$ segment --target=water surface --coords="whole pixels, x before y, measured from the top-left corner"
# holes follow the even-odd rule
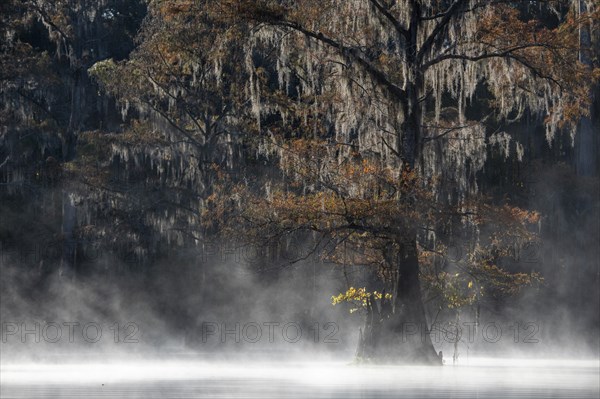
[[[498,359],[473,359],[458,366],[431,367],[387,366],[354,366],[347,363],[274,363],[246,361],[242,362],[214,363],[193,360],[105,362],[79,363],[64,361],[60,363],[3,364],[0,369],[0,398],[142,398],[295,398],[397,398],[402,397],[425,398],[600,398],[600,370],[598,360],[588,361]]]

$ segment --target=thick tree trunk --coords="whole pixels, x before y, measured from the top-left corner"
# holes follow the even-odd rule
[[[419,276],[419,262],[415,235],[402,244],[398,264],[398,271],[397,292],[394,305],[394,316],[393,321],[396,334],[400,334],[402,342],[398,351],[405,359],[417,361],[423,361],[429,363],[441,363],[433,346],[429,333],[421,291]]]
[[[396,261],[398,276],[396,283],[396,292],[393,303],[385,299],[385,294],[378,304],[373,297],[367,303],[367,316],[364,329],[361,330],[359,346],[357,353],[359,360],[382,362],[441,365],[442,361],[434,349],[429,332],[421,293],[419,277],[419,266],[416,242],[416,237],[410,237],[401,244],[399,255]]]

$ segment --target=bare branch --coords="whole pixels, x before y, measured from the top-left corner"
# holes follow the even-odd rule
[[[430,50],[434,42],[437,37],[448,25],[452,19],[458,12],[462,6],[466,3],[466,0],[455,0],[452,4],[444,14],[442,18],[435,27],[429,36],[428,36],[419,50],[417,54],[417,62],[420,64],[426,52]]]
[[[369,0],[378,11],[393,25],[398,34],[408,40],[409,38],[409,33],[407,29],[403,27],[399,20],[392,15],[389,10],[382,4],[381,4],[379,0]]]

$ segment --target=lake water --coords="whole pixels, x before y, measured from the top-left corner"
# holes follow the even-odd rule
[[[76,363],[72,362],[24,364],[3,364],[0,369],[0,397],[7,398],[259,398],[345,398],[515,398],[600,398],[600,361],[492,359],[472,359],[457,366],[447,365],[443,367],[377,366],[354,366],[347,363],[325,362],[282,363],[250,362],[211,363],[193,360],[109,362]]]

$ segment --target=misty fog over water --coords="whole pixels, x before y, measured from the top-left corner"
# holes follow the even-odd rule
[[[598,394],[598,363],[594,361],[573,361],[547,360],[542,362],[508,359],[480,359],[459,367],[435,368],[424,366],[418,367],[387,366],[351,367],[343,363],[267,363],[251,361],[241,363],[207,363],[188,360],[115,364],[99,363],[26,366],[11,366],[3,369],[2,396],[14,398],[53,397],[162,397],[169,398],[196,397],[205,398],[228,397],[251,398],[300,398],[304,397],[331,398],[355,398],[364,397],[387,398],[402,396],[422,398],[439,397],[473,398],[477,397],[500,398],[533,397],[560,398],[596,398]]]

